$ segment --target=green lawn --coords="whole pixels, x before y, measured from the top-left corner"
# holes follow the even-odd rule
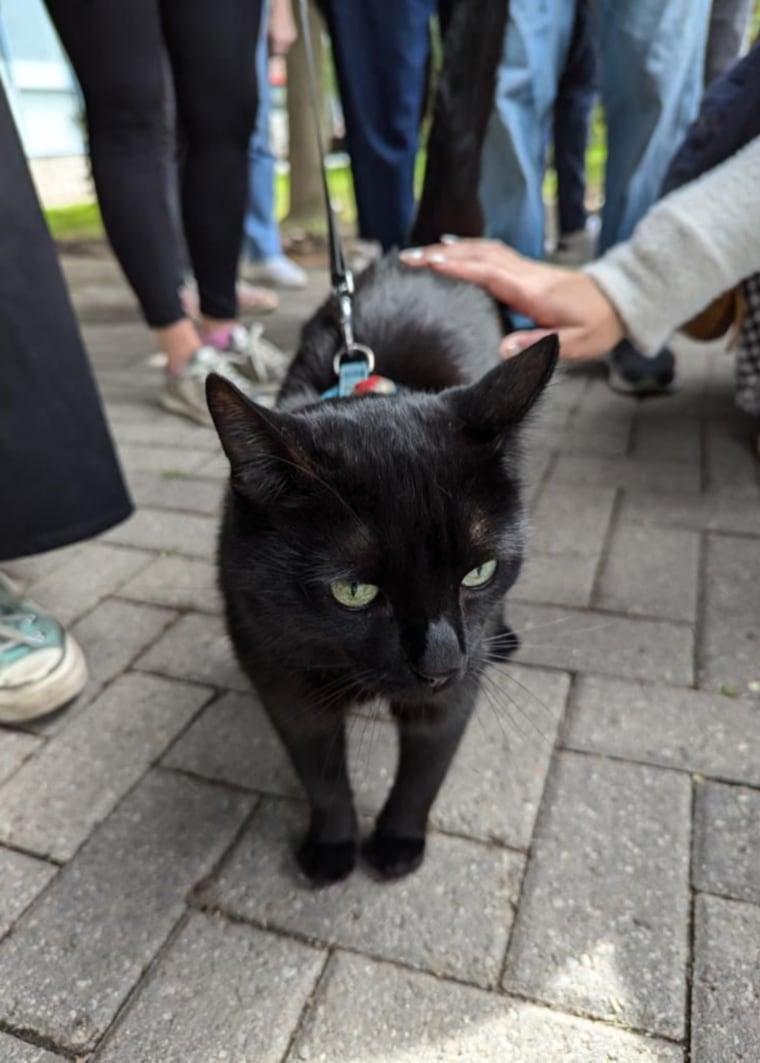
[[[103,235],[103,228],[99,210],[96,203],[87,203],[67,207],[46,209],[44,213],[53,236],[56,240],[67,241],[86,241],[100,239]]]
[[[97,203],[87,203],[67,207],[46,209],[44,212],[53,237],[60,241],[92,241],[103,237],[103,226]],[[339,210],[341,219],[347,223],[353,222],[356,216],[353,191],[353,183],[349,167],[345,166],[330,170],[328,177],[333,203]],[[279,221],[287,214],[289,196],[289,176],[285,174],[278,174],[276,179],[275,198],[275,211]]]
[[[56,240],[66,242],[94,241],[103,237],[103,226],[97,204],[89,203],[60,208],[46,209],[45,213],[52,235]],[[332,201],[342,222],[349,224],[355,223],[356,215],[352,175],[348,166],[330,169],[328,177]],[[289,174],[277,174],[275,189],[275,211],[279,222],[287,215],[289,199]],[[596,180],[601,180],[605,147],[601,144],[590,149],[589,154],[590,173],[598,175]],[[415,179],[416,193],[420,192],[424,175],[425,155],[424,150],[418,157]],[[555,186],[554,174],[550,172],[547,176],[545,191],[549,198],[553,197]]]

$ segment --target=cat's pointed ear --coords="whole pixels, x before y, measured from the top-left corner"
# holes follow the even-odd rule
[[[483,442],[499,442],[511,433],[521,423],[540,397],[553,373],[558,360],[559,344],[557,336],[553,334],[543,338],[519,354],[498,365],[473,385],[456,391],[452,397],[457,414],[465,421],[472,437]]]
[[[216,374],[209,374],[206,383],[206,395],[208,406],[222,445],[231,467],[231,483],[236,492],[256,501],[265,502],[280,496],[300,475],[308,476],[311,471],[308,459],[300,444],[295,417],[264,408],[249,400],[231,382]]]

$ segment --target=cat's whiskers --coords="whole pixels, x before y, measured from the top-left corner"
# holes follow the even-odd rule
[[[554,724],[556,715],[549,705],[540,698],[528,687],[514,676],[510,670],[510,664],[498,657],[484,656],[480,655],[479,661],[484,664],[490,669],[497,672],[501,678],[507,679],[514,683],[527,693],[541,709],[545,711],[551,723]]]
[[[511,745],[510,740],[505,729],[504,724],[499,712],[499,707],[495,701],[493,692],[491,688],[483,683],[484,676],[482,676],[479,686],[479,691],[485,698],[501,731],[506,744]],[[523,731],[514,721],[509,714],[507,714],[511,723],[525,739],[526,736]],[[483,721],[479,721],[487,738],[488,734]],[[479,715],[476,708],[474,715],[479,718]]]
[[[575,618],[566,616],[556,617],[552,620],[544,621],[531,627],[531,630],[537,630],[556,625],[569,623]],[[508,636],[505,632],[501,632],[495,635],[485,637],[484,642],[499,640]]]
[[[359,720],[363,719],[363,725],[358,744],[354,766],[360,779],[365,780],[368,774],[371,761],[372,748],[377,724],[381,717],[377,701],[372,701],[367,707],[369,711],[352,717],[349,723],[349,740]],[[364,742],[369,729],[369,738],[367,749],[366,761],[362,764],[362,754]]]
[[[348,740],[347,727],[347,717],[342,714],[335,717],[332,733],[328,747],[325,753],[325,758],[320,771],[320,776],[324,778],[337,740],[344,734],[347,745]],[[351,692],[358,693],[361,688],[359,683],[351,678],[347,683],[345,688],[340,690],[336,700],[343,697]],[[337,785],[337,777],[334,784]]]
[[[509,692],[494,681],[494,684],[515,708],[522,718],[527,721],[542,740],[551,747],[554,745],[554,736],[550,737],[536,721],[527,709],[516,700]]]
[[[510,738],[505,728],[502,716],[506,717],[510,728],[514,729],[519,737],[517,741],[530,745],[534,740],[527,728],[523,727],[515,716],[508,708],[503,699],[503,691],[489,678],[481,691],[498,724],[507,745],[511,749],[514,745],[514,738]]]
[[[501,675],[517,685],[523,690],[541,707],[546,711],[553,723],[556,719],[556,712],[533,691],[526,684],[522,682],[510,671],[508,662],[495,661],[491,662],[498,670]]]
[[[322,696],[310,700],[308,704],[308,710],[315,720],[324,719],[330,708],[339,702],[349,700],[351,696],[358,696],[362,690],[362,684],[372,676],[368,671],[362,670],[347,676],[341,676],[325,685],[322,692]],[[346,729],[346,717],[342,714],[335,717],[335,725],[332,738],[326,754],[326,759],[322,769],[324,773],[336,740],[342,730]]]
[[[617,618],[612,618],[608,621],[583,628],[574,628],[568,631],[562,632],[555,636],[556,639],[565,639],[579,635],[607,629],[620,622]],[[513,637],[505,632],[497,635],[485,637],[482,641],[490,647],[508,646],[512,644]],[[534,643],[529,643],[521,640],[515,650],[523,648],[551,648],[554,642]],[[549,622],[532,628],[527,628],[527,632],[534,632],[553,623]],[[568,623],[574,618],[561,618],[558,622]]]
[[[361,688],[355,678],[342,675],[333,680],[322,689],[319,696],[296,706],[289,714],[286,706],[281,708],[282,716],[287,716],[305,724],[321,722],[330,715],[330,710],[340,702],[360,693]],[[336,727],[342,726],[343,716],[338,714],[334,716]]]
[[[317,719],[324,719],[330,709],[343,700],[347,700],[358,695],[362,691],[361,680],[355,677],[340,676],[323,687],[319,696],[308,701],[307,711]],[[337,717],[339,723],[341,718]]]
[[[496,714],[500,708],[526,741],[528,741],[528,735],[517,723],[513,715],[508,710],[503,701],[498,706],[493,700],[493,696],[507,700],[513,705],[519,716],[523,720],[531,727],[542,741],[551,747],[554,743],[554,739],[549,737],[519,702],[515,700],[503,686],[495,681],[494,676],[487,671],[481,674],[481,687]]]

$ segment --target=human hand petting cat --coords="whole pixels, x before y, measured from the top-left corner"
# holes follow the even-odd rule
[[[550,332],[558,332],[561,358],[572,361],[588,360],[604,356],[625,334],[625,328],[613,305],[591,278],[583,273],[544,264],[522,256],[497,240],[444,238],[440,244],[402,251],[400,257],[405,264],[414,267],[426,267],[440,274],[479,284],[495,298],[517,312],[530,317],[540,328],[510,333],[503,341],[500,351],[505,358],[516,354]]]

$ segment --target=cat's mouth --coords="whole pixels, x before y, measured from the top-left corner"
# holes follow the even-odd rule
[[[428,676],[415,672],[411,679],[394,681],[386,679],[379,681],[372,691],[373,695],[400,703],[417,705],[438,700],[457,688],[466,675],[466,669],[461,668],[444,675]]]

